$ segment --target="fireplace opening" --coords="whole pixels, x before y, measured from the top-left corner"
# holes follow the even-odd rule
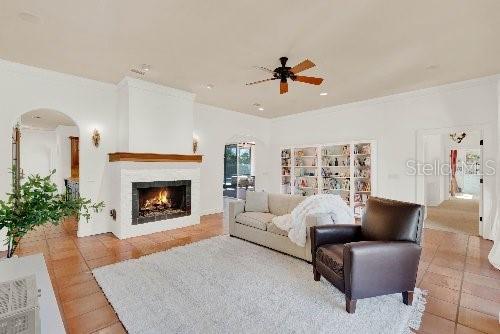
[[[161,181],[133,183],[132,206],[132,224],[139,224],[191,215],[190,187],[190,180],[183,180],[181,181]]]

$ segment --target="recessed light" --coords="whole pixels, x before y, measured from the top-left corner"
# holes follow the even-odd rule
[[[31,23],[37,24],[41,22],[41,18],[33,14],[26,12],[22,12],[18,14],[18,17],[22,20]]]
[[[213,89],[214,87],[214,85],[212,84],[207,84],[206,87],[208,89]]]
[[[325,96],[329,94],[327,92],[323,92],[319,94],[321,95],[319,96]]]
[[[264,111],[264,108],[263,107],[259,107],[258,110],[260,111]]]

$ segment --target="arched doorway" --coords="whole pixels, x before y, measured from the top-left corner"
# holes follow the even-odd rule
[[[72,196],[79,196],[79,129],[75,121],[63,113],[55,110],[47,109],[36,109],[23,114],[18,118],[14,127],[18,129],[20,136],[15,148],[16,153],[13,159],[17,156],[21,183],[30,175],[46,176],[52,173],[51,180],[57,185],[59,193],[67,192]],[[77,226],[75,221],[75,230]]]

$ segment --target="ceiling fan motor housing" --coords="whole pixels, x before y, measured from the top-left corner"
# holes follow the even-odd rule
[[[275,69],[274,72],[274,77],[279,78],[281,82],[286,82],[288,78],[294,80],[295,75],[290,71],[291,67],[287,67],[286,64],[289,58],[285,57],[280,57],[280,61],[282,65],[282,66]]]

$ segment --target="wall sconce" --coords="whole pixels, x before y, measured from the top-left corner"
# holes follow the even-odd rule
[[[198,139],[197,137],[193,137],[193,154],[196,154],[198,150]]]
[[[99,131],[96,129],[94,129],[92,137],[92,141],[95,147],[98,147],[100,143],[101,138],[100,135]]]

